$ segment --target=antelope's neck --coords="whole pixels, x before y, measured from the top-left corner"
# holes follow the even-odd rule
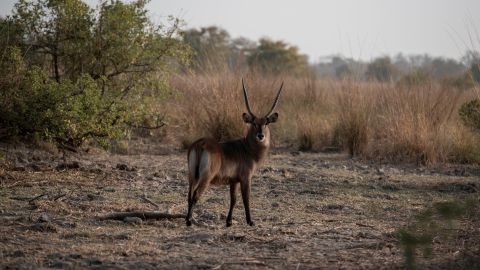
[[[248,153],[257,164],[263,162],[267,155],[270,147],[269,144],[270,137],[265,138],[266,143],[262,143],[257,141],[254,136],[249,136],[250,134],[245,138],[245,141],[246,149]]]

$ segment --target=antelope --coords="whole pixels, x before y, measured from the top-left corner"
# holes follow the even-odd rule
[[[279,97],[283,87],[283,81],[274,100],[272,107],[266,115],[262,117],[257,117],[252,111],[249,103],[246,86],[242,77],[242,84],[243,92],[246,108],[248,113],[243,113],[242,117],[244,122],[250,125],[245,137],[236,140],[232,140],[224,142],[218,142],[209,138],[202,138],[194,142],[188,149],[188,177],[189,181],[188,200],[188,210],[186,218],[186,225],[191,226],[192,209],[206,190],[211,185],[230,185],[230,206],[226,222],[227,227],[232,226],[232,220],[233,210],[235,206],[238,189],[240,188],[244,206],[247,225],[254,226],[251,216],[249,202],[251,187],[251,180],[254,172],[258,165],[262,163],[266,157],[270,146],[270,133],[268,125],[274,123],[278,120],[278,113],[273,113],[277,105]]]

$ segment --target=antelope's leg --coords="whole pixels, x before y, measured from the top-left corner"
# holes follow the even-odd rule
[[[200,182],[194,192],[192,198],[192,204],[195,205],[198,201],[202,195],[206,190],[210,184],[210,181],[213,179],[207,178],[202,178],[204,179],[200,179]]]
[[[231,183],[230,186],[230,196],[231,202],[229,211],[226,222],[226,226],[229,227],[232,225],[232,220],[233,210],[235,206],[236,202],[237,193],[239,185],[239,183],[237,182],[235,183]]]
[[[254,223],[251,218],[250,211],[249,203],[250,191],[251,181],[250,179],[247,181],[242,181],[241,184],[241,189],[242,197],[244,205],[246,217],[247,224],[251,226],[254,226]]]
[[[187,226],[191,226],[191,220],[193,204],[193,197],[194,193],[192,189],[192,185],[191,182],[189,186],[188,199],[188,210],[186,218],[186,224]]]
[[[196,204],[202,195],[208,187],[211,180],[211,179],[204,177],[206,178],[201,178],[198,185],[194,191],[193,189],[193,185],[190,189],[189,196],[189,204],[188,211],[186,219],[187,226],[191,226],[191,219],[193,208]],[[190,197],[190,193],[192,192],[193,190],[193,192]]]

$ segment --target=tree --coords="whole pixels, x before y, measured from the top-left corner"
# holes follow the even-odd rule
[[[352,71],[350,69],[348,61],[342,57],[336,56],[334,56],[331,61],[332,64],[335,70],[335,74],[336,78],[341,79],[351,76]]]
[[[5,47],[9,57],[2,58],[2,65],[9,66],[11,61],[16,61],[16,65],[23,68],[15,69],[22,79],[15,88],[0,84],[1,98],[8,98],[15,106],[0,109],[0,124],[6,126],[15,134],[30,135],[35,134],[53,139],[61,144],[77,146],[90,137],[103,137],[107,138],[119,133],[129,125],[137,126],[139,122],[159,117],[155,114],[154,106],[167,90],[167,77],[173,66],[173,62],[184,62],[188,59],[189,51],[177,38],[179,34],[179,21],[172,17],[170,26],[156,25],[150,21],[145,7],[148,1],[140,0],[124,3],[120,1],[103,1],[96,11],[80,0],[42,0],[34,1],[20,0],[15,4],[13,15],[5,20],[9,25],[14,26],[15,37]],[[1,79],[8,78],[11,74],[3,73]]]
[[[385,82],[385,81],[389,81],[393,79],[395,74],[396,74],[396,70],[389,57],[381,57],[376,59],[367,66],[366,77],[371,80],[375,80]]]
[[[203,27],[199,29],[190,29],[182,33],[183,41],[191,47],[194,53],[193,65],[198,71],[208,69],[223,69],[232,53],[230,46],[230,36],[226,30],[213,26],[208,27]]]
[[[289,45],[282,41],[275,41],[264,38],[259,40],[259,44],[256,49],[252,51],[248,58],[248,63],[251,68],[256,68],[265,73],[277,74],[282,73],[288,73],[296,75],[305,73],[309,70],[307,58],[305,55],[300,54],[297,47]]]

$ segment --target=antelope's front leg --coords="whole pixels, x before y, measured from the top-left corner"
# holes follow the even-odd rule
[[[247,224],[251,226],[254,226],[254,222],[252,221],[250,213],[249,201],[251,185],[251,179],[246,180],[248,181],[242,181],[241,184],[241,189],[242,197],[244,205],[246,217]]]
[[[226,222],[226,226],[229,227],[232,225],[232,220],[233,210],[235,206],[236,202],[237,192],[239,184],[238,182],[234,183],[231,183],[230,186],[230,196],[231,202],[229,211]]]

